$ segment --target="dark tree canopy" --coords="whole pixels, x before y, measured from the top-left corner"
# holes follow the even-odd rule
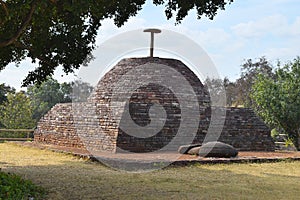
[[[7,95],[10,93],[15,93],[15,89],[14,88],[4,84],[3,82],[1,85],[0,83],[0,105],[6,101],[7,101]]]
[[[40,65],[33,71],[29,72],[28,76],[23,82],[24,86],[34,83],[40,83],[45,80],[48,76],[53,74],[57,66],[61,65],[65,73],[69,73],[74,71],[91,58],[91,53],[95,46],[95,39],[102,20],[112,18],[118,27],[122,26],[130,17],[135,16],[145,3],[146,0],[121,0],[117,1],[107,0],[22,0],[0,0],[0,70],[4,69],[8,64],[13,62],[18,63],[27,57],[31,58],[33,63],[37,62]],[[232,0],[153,0],[153,5],[165,5],[165,13],[168,20],[175,15],[176,22],[180,23],[182,19],[188,15],[188,11],[196,8],[199,20],[203,16],[213,19],[219,9],[224,10],[226,4],[233,2]]]

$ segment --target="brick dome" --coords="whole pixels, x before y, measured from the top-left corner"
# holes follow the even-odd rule
[[[152,80],[137,88],[133,91],[128,102],[121,100],[117,106],[112,108],[113,95],[118,96],[132,86],[137,74],[135,73],[128,73],[134,70],[139,70],[140,66],[151,64],[157,66],[166,66],[170,69],[165,70],[175,70],[179,73],[171,78],[175,80],[183,77],[193,89],[198,105],[199,113],[204,113],[209,103],[209,95],[204,88],[198,77],[184,64],[180,60],[161,58],[154,58],[149,57],[145,58],[135,58],[123,59],[108,72],[98,83],[94,92],[87,101],[93,105],[96,105],[96,112],[99,113],[100,125],[104,134],[110,136],[112,144],[119,148],[112,148],[116,151],[123,150],[131,152],[150,152],[158,150],[169,144],[175,137],[178,132],[181,121],[182,110],[178,99],[172,90],[164,86],[164,82],[169,80],[169,72],[162,73],[162,68],[158,70],[149,70],[149,73],[145,74],[145,79]],[[148,137],[147,132],[151,132],[154,127],[148,126],[151,122],[149,112],[152,106],[159,104],[166,113],[166,120],[161,130],[157,130],[157,133]],[[186,132],[183,136],[179,136],[167,150],[177,150],[179,146],[189,142],[187,137],[194,138],[195,135],[188,135]],[[131,120],[140,127],[130,131],[130,127],[124,132]],[[129,109],[130,117],[125,117],[124,111],[127,105]],[[119,82],[120,78],[124,81],[117,86],[123,88],[116,91],[116,87],[115,83]],[[119,110],[119,116],[113,116],[112,109]],[[190,129],[189,125],[194,127],[187,122],[182,129],[186,130]],[[183,91],[188,100],[190,95],[188,91]],[[139,137],[139,136],[146,133],[146,137]],[[121,128],[122,124],[125,128]]]

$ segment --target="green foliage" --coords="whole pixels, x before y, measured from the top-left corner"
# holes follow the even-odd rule
[[[4,84],[0,84],[0,105],[2,105],[6,100],[7,102],[7,94],[10,93],[15,93],[15,89],[9,86],[7,86],[3,83]],[[0,120],[0,128],[4,128],[4,126],[1,122]],[[0,111],[1,113],[1,109],[0,107]]]
[[[61,84],[56,80],[52,78],[48,78],[47,80],[40,85],[37,84],[29,86],[27,89],[27,94],[31,100],[34,111],[33,112],[33,118],[37,121],[55,105],[58,103],[69,103],[73,101],[76,102],[81,102],[85,101],[92,91],[93,87],[88,84],[81,81],[76,81],[69,83],[63,83]]]
[[[6,85],[3,83],[1,84],[0,85],[0,104],[1,104],[6,101],[7,101],[7,94],[10,93],[15,93],[15,89],[11,87]]]
[[[70,98],[71,98],[73,102],[85,102],[92,92],[94,88],[88,83],[80,81],[81,80],[77,80],[73,82],[72,81],[69,85],[71,86],[72,91],[69,92],[70,95],[71,93]]]
[[[211,90],[210,93],[211,97],[218,97],[218,95],[221,91],[220,87],[224,87],[226,92],[226,106],[231,106],[238,107],[236,106],[250,107],[254,106],[250,97],[252,90],[252,86],[257,78],[258,74],[263,74],[269,77],[273,77],[272,67],[270,63],[266,59],[264,56],[254,61],[254,60],[250,59],[246,60],[241,66],[242,66],[240,78],[232,82],[228,78],[220,79],[205,79],[204,85]],[[220,105],[225,104],[220,102],[223,100],[218,100],[217,104]]]
[[[229,80],[225,78],[224,80],[220,79],[212,78],[214,79],[209,78],[206,78],[205,82],[204,80],[204,88],[209,92],[210,98],[210,99],[214,101],[214,106],[226,106],[226,93],[225,95],[226,89],[226,81]],[[223,99],[219,97],[224,97],[224,99]]]
[[[35,122],[32,118],[33,110],[30,99],[22,92],[19,92],[15,94],[8,94],[7,98],[8,100],[4,104],[0,106],[0,119],[1,123],[6,127],[4,128],[13,129],[22,129],[32,128],[35,126]]]
[[[258,78],[253,86],[253,91],[251,97],[254,102],[255,106],[254,107],[259,115],[269,124],[274,127],[277,127],[283,130],[293,142],[296,148],[299,149],[298,141],[300,130],[300,62],[300,56],[293,61],[287,64],[281,68],[279,67],[275,72],[274,77],[269,77],[263,74],[259,75]]]
[[[0,71],[12,62],[18,63],[27,57],[31,58],[33,63],[38,62],[39,66],[33,71],[31,71],[23,82],[24,86],[34,83],[41,83],[46,80],[48,76],[53,74],[57,66],[62,66],[65,73],[70,73],[84,64],[91,58],[92,51],[95,47],[95,39],[99,28],[103,20],[109,18],[113,18],[115,24],[119,27],[123,25],[129,18],[136,15],[142,8],[146,0],[122,0],[117,1],[105,0],[94,1],[90,0],[81,1],[67,0],[25,0],[21,1],[9,0],[0,0]],[[179,24],[184,17],[188,15],[188,11],[195,8],[200,19],[203,15],[213,19],[219,9],[225,9],[226,4],[233,2],[233,0],[162,0],[153,0],[154,5],[163,5],[166,7],[165,12],[168,20],[176,14],[176,20]]]
[[[38,199],[43,199],[45,192],[43,188],[34,185],[31,181],[25,180],[18,176],[13,174],[8,174],[0,171],[0,200],[22,200],[22,199],[26,200],[31,197],[31,198]]]
[[[280,133],[275,129],[277,128],[275,128],[271,130],[271,136],[275,141],[276,139],[279,135]]]
[[[246,60],[242,65],[241,73],[241,77],[240,78],[236,80],[235,84],[236,96],[235,104],[238,105],[242,105],[246,107],[252,107],[253,102],[252,102],[250,95],[252,91],[252,86],[257,78],[259,74],[263,75],[266,77],[272,77],[273,75],[272,68],[271,64],[267,61],[265,57],[262,57],[255,61],[251,59]]]
[[[26,132],[18,132],[20,131],[16,132],[7,132],[1,131],[0,134],[0,138],[27,138],[27,134],[29,133]],[[31,134],[28,135],[31,137],[33,137],[33,135]]]
[[[238,91],[236,86],[236,82],[231,82],[228,78],[224,78],[224,81],[223,81],[226,92],[226,105],[230,107],[233,106],[238,106],[238,101],[237,99],[238,95]]]
[[[293,146],[293,140],[291,138],[287,138],[285,141],[285,146],[288,147]]]
[[[27,94],[31,100],[32,101],[33,111],[33,118],[37,121],[56,104],[58,103],[62,103],[71,102],[70,95],[71,86],[65,83],[61,84],[56,80],[52,78],[48,78],[47,80],[40,85],[34,84],[36,85],[32,85],[27,88]]]

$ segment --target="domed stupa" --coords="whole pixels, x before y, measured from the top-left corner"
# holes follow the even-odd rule
[[[105,74],[95,87],[93,92],[86,102],[81,103],[57,104],[40,120],[34,134],[34,138],[36,142],[67,147],[84,148],[96,152],[136,152],[176,151],[182,145],[203,142],[209,128],[213,109],[210,105],[210,95],[194,72],[178,59],[153,57],[153,34],[161,32],[156,29],[148,29],[152,37],[149,57],[133,58],[126,58],[121,60],[109,71]],[[270,151],[274,150],[274,143],[271,138],[269,128],[255,114],[250,108],[230,108],[224,107],[219,109],[223,109],[226,114],[225,122],[220,135],[217,140],[231,145],[240,150]]]

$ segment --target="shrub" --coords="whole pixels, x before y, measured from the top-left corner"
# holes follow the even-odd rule
[[[34,185],[31,181],[22,179],[22,178],[14,174],[6,173],[0,171],[0,200],[21,200],[26,199],[26,200],[31,198],[36,200],[39,199],[43,199],[45,193],[44,189],[38,186]]]

